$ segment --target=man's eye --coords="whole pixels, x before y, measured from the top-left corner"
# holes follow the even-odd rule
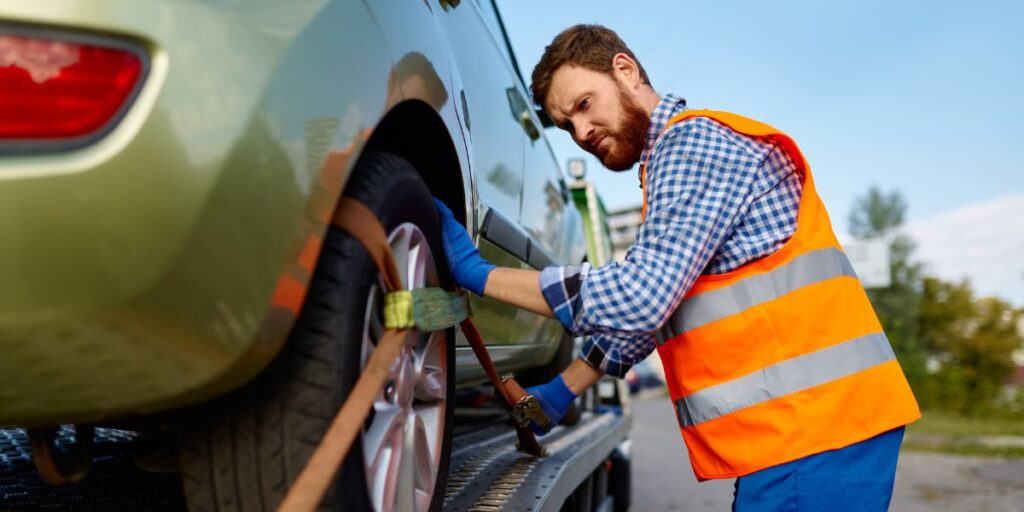
[[[589,98],[585,98],[580,102],[579,106],[579,110],[586,110],[589,105]]]

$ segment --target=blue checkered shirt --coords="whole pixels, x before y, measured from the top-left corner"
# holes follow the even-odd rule
[[[685,101],[671,94],[664,96],[653,112],[641,163],[650,156],[647,173],[647,215],[634,244],[626,253],[624,261],[607,263],[597,269],[584,262],[583,266],[546,267],[539,278],[543,293],[559,321],[573,336],[588,336],[581,357],[592,366],[614,376],[623,377],[630,367],[646,358],[657,347],[654,334],[671,315],[700,274],[719,274],[775,252],[794,233],[802,185],[794,164],[785,151],[771,142],[742,135],[707,117],[696,117],[673,125],[659,137],[671,117],[685,110]]]

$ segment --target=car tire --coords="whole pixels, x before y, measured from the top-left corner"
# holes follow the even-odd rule
[[[631,494],[632,484],[631,461],[630,456],[619,449],[615,449],[610,458],[611,462],[611,466],[608,478],[609,486],[608,493],[613,496],[613,512],[628,512],[631,505]]]
[[[326,236],[302,309],[281,353],[257,379],[237,392],[193,412],[181,430],[181,460],[186,500],[190,511],[274,510],[279,505],[354,385],[382,328],[380,309],[384,291],[375,266],[364,248],[346,232],[331,226]],[[452,434],[454,391],[454,329],[432,333],[411,332],[402,356],[392,367],[392,377],[375,399],[374,407],[318,509],[349,511],[386,510],[441,510]],[[410,163],[391,153],[364,152],[343,193],[366,204],[380,219],[396,253],[396,264],[405,284],[452,287],[441,249],[439,219],[428,189]]]

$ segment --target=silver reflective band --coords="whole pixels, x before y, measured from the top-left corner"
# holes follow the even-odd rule
[[[797,392],[841,378],[895,359],[895,355],[884,333],[879,332],[854,339],[777,363],[739,378],[706,388],[675,401],[679,423],[684,427],[693,426],[760,403]]]
[[[743,311],[753,306],[767,302],[803,287],[833,278],[844,276],[857,277],[846,255],[838,248],[825,248],[803,254],[776,269],[744,279],[730,286],[703,293],[684,300],[657,334],[659,345],[678,335]]]

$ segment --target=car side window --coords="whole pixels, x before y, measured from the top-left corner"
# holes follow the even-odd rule
[[[480,10],[483,17],[489,29],[498,41],[502,41],[503,37],[503,34],[500,21],[493,4],[491,0],[474,0]]]
[[[507,63],[511,65],[519,77],[521,82],[522,76],[511,48],[499,13],[497,11],[493,0],[475,0],[476,4],[479,8],[486,25],[497,43]]]

